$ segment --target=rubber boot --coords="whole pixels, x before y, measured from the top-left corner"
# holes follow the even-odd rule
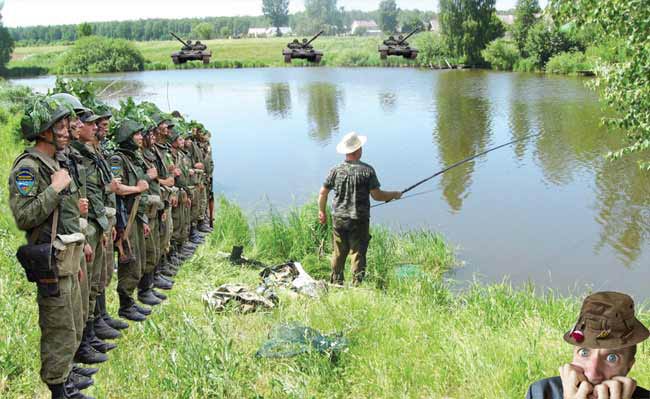
[[[145,315],[138,311],[136,307],[135,303],[133,299],[125,295],[120,294],[119,297],[120,303],[120,307],[118,313],[120,317],[133,321],[140,322],[145,321],[146,319]]]
[[[86,326],[88,330],[89,340],[90,345],[98,351],[102,353],[106,353],[111,350],[117,347],[115,344],[102,341],[101,339],[97,337],[94,328],[94,320],[88,321]]]
[[[90,343],[92,338],[91,333],[92,322],[87,321],[85,327],[83,331],[82,340],[78,349],[74,357],[74,361],[78,363],[89,364],[93,364],[102,363],[108,360],[108,356],[100,352],[93,347]]]
[[[107,325],[116,330],[121,330],[126,329],[130,326],[128,324],[120,320],[113,319],[108,313],[106,307],[106,301],[105,290],[101,295],[97,297],[97,301],[100,305],[100,314],[102,318],[106,323]]]

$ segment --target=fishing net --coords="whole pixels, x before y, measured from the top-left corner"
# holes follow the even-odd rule
[[[405,264],[400,266],[395,269],[395,275],[398,280],[415,279],[421,278],[425,276],[425,275],[420,266],[416,265],[409,264]]]
[[[256,352],[256,357],[275,358],[286,358],[305,353],[314,352],[336,356],[348,347],[348,340],[340,334],[324,335],[316,330],[298,323],[293,322],[274,326],[269,336],[269,340],[263,344],[261,348]]]

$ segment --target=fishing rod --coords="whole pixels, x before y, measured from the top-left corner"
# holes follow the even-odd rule
[[[408,192],[444,173],[459,166],[471,161],[479,157],[487,154],[491,152],[516,143],[541,135],[541,133],[536,133],[538,134],[529,135],[488,149],[482,152],[457,162],[445,168],[426,178],[419,181],[401,192],[403,194]],[[371,208],[381,206],[397,200],[392,200],[372,205]],[[415,194],[400,198],[404,199],[427,193],[434,190],[429,191]]]

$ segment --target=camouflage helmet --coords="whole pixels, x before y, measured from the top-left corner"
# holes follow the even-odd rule
[[[30,141],[36,140],[40,134],[48,130],[58,121],[70,115],[70,110],[64,105],[51,98],[43,98],[37,100],[26,109],[21,120],[21,132],[24,139]]]
[[[109,106],[103,103],[98,102],[96,106],[95,106],[93,110],[96,115],[100,118],[112,118],[113,115],[111,110]]]
[[[144,126],[138,122],[128,119],[124,119],[120,124],[117,133],[115,137],[115,141],[119,144],[125,142],[138,132],[144,131]]]
[[[73,109],[77,113],[81,113],[91,111],[82,104],[78,98],[70,94],[66,93],[58,93],[50,96],[50,98],[60,102],[67,105]]]
[[[180,137],[183,137],[183,133],[179,126],[174,126],[171,130],[171,131],[168,138],[169,139],[169,143],[171,143],[175,141]]]

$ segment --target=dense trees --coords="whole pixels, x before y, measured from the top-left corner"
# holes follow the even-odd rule
[[[270,22],[272,26],[276,27],[277,36],[281,36],[281,32],[279,28],[286,25],[289,20],[289,0],[263,0],[262,6],[262,10],[263,14],[267,17]]]
[[[451,51],[466,57],[466,62],[471,65],[481,65],[484,61],[480,53],[489,42],[503,35],[505,28],[496,15],[495,0],[440,0],[440,21],[442,32],[448,39]]]
[[[5,69],[5,65],[10,61],[11,57],[14,47],[14,41],[9,32],[7,28],[5,28],[0,22],[0,73]]]
[[[537,18],[536,14],[540,13],[541,11],[538,0],[518,0],[515,9],[515,19],[512,28],[512,34],[519,51],[524,57],[528,56],[525,50],[525,46],[530,28],[537,22]]]
[[[380,28],[384,33],[388,34],[396,32],[397,30],[399,11],[396,4],[395,0],[382,0],[379,4],[379,19],[378,24]]]
[[[203,40],[207,40],[211,39],[214,35],[214,26],[210,23],[206,22],[202,22],[193,27],[192,32],[192,36]]]
[[[93,35],[92,34],[92,26],[88,23],[82,23],[78,25],[76,29],[77,37],[78,38],[84,37]]]
[[[343,31],[343,25],[342,10],[337,8],[337,0],[305,0],[305,13],[311,25],[311,32],[304,32],[309,34],[313,34],[321,30],[325,31],[326,34],[335,34]]]

